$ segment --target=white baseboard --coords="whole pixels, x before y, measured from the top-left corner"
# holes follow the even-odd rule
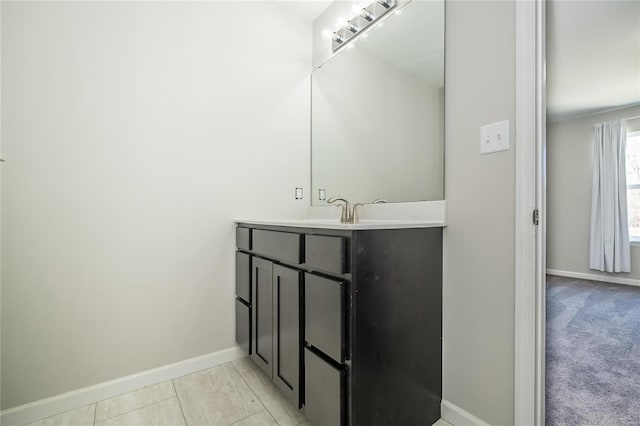
[[[208,354],[123,377],[76,390],[48,398],[0,411],[0,424],[6,426],[21,425],[79,408],[102,400],[107,399],[148,386],[156,384],[192,373],[217,366],[246,356],[245,352],[239,347],[236,346]]]
[[[489,424],[476,417],[470,413],[450,402],[443,399],[441,402],[441,418],[454,426],[489,426]]]
[[[546,272],[547,274],[565,277],[589,280],[612,283],[636,286],[640,286],[640,280],[636,279],[627,278],[619,277],[612,275],[605,275],[575,272],[552,269],[547,269]]]

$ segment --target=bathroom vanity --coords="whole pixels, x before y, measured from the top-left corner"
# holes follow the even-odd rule
[[[305,413],[314,426],[430,425],[440,418],[441,385],[442,275],[442,223],[378,222],[345,225],[335,222],[274,222],[238,221],[236,231],[236,339],[260,368],[270,377],[285,396]]]
[[[314,426],[431,425],[440,418],[442,379],[442,231],[445,209],[441,209],[440,221],[363,221],[357,224],[342,224],[336,221],[269,221],[237,220],[236,285],[236,335],[237,341],[293,404],[302,410]],[[355,50],[334,46],[335,54],[315,68],[311,76],[311,208],[335,210],[327,205],[343,201],[342,222],[356,222],[357,205],[368,211],[368,217],[434,217],[429,214],[406,214],[392,214],[394,203],[420,202],[422,207],[444,205],[444,1],[374,1],[337,33],[340,45],[350,44]]]

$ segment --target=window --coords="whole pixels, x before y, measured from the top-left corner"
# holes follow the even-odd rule
[[[629,235],[632,242],[640,242],[640,131],[627,133],[626,157],[627,193],[627,199],[629,222]]]

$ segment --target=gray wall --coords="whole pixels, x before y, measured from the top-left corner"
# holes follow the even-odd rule
[[[589,244],[593,146],[593,123],[640,115],[640,106],[547,124],[547,268],[571,272],[595,274],[604,276],[609,275],[624,278],[640,279],[640,246],[631,246],[631,273],[609,274],[589,269]],[[638,126],[638,119],[628,124]]]
[[[451,1],[447,3],[446,24],[445,197],[447,201],[447,227],[444,232],[443,398],[493,425],[514,425],[514,343],[515,155],[514,143],[515,113],[515,2]],[[511,150],[484,156],[479,155],[479,126],[501,120],[510,120]]]
[[[294,201],[294,187],[303,186],[308,195],[311,44],[311,24],[284,12],[273,2],[2,2],[2,134],[4,163],[2,167],[2,409],[234,346],[234,217],[302,217],[308,212],[308,200]]]
[[[514,339],[515,159],[513,145],[515,122],[515,1],[448,1],[446,5],[445,170],[445,194],[448,226],[444,232],[443,398],[487,422],[496,425],[512,425],[514,417]],[[479,126],[506,119],[510,120],[512,150],[505,152],[479,156]],[[314,47],[313,62],[316,67],[330,56],[330,41],[321,39],[321,30],[334,28],[336,16],[350,16],[350,2],[335,2],[314,23]]]

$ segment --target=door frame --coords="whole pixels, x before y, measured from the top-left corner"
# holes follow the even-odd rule
[[[514,424],[522,426],[529,425],[544,425],[545,417],[545,289],[546,179],[545,175],[546,131],[545,20],[545,0],[517,0],[515,4],[516,12],[516,159],[515,172],[516,176],[515,237],[515,315],[514,410]],[[533,223],[534,210],[538,210],[538,225]]]

